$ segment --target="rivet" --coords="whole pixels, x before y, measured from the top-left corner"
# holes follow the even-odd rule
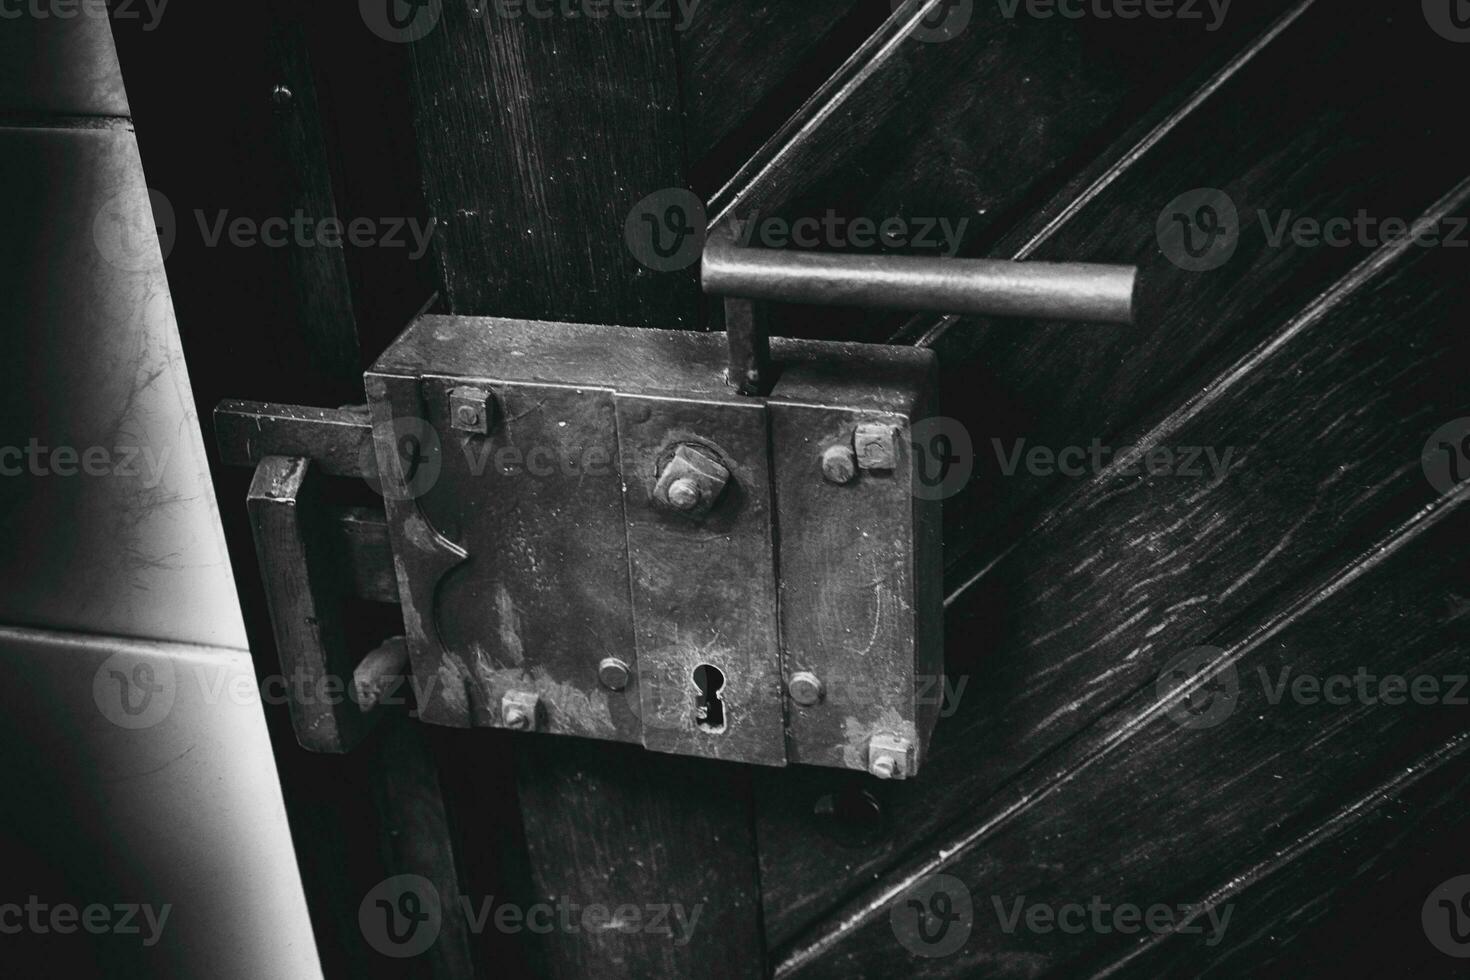
[[[853,449],[849,445],[839,444],[827,448],[822,454],[821,463],[823,475],[831,483],[843,485],[851,482],[856,474],[857,465]]]
[[[607,657],[600,662],[598,670],[599,681],[608,689],[617,692],[625,690],[629,682],[630,676],[630,669],[624,661],[614,657]]]
[[[788,685],[788,692],[792,700],[799,705],[805,707],[813,707],[821,701],[823,693],[823,687],[819,678],[813,673],[806,671],[801,671],[793,674]]]

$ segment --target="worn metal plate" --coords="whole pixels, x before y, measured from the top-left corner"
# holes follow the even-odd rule
[[[626,488],[627,535],[636,627],[645,747],[661,751],[772,765],[786,764],[777,619],[767,416],[762,401],[703,401],[620,394],[617,399],[619,440]],[[696,444],[713,453],[731,471],[732,479],[714,510],[697,518],[676,512],[654,501],[658,472],[680,444]],[[711,714],[709,695],[718,699],[718,710]]]
[[[637,692],[606,690],[596,680],[599,661],[611,655],[635,663],[613,396],[603,389],[508,383],[467,372],[466,376],[421,378],[410,392],[402,380],[382,379],[396,411],[417,407],[421,424],[398,424],[396,443],[416,437],[423,467],[413,500],[387,500],[424,719],[456,726],[500,726],[503,697],[515,693],[540,695],[537,731],[638,742]],[[458,431],[450,418],[450,391],[468,384],[485,388],[494,399],[495,419],[488,435]]]
[[[783,374],[769,401],[779,526],[780,610],[785,678],[808,671],[821,681],[824,697],[814,706],[788,705],[789,754],[792,762],[867,769],[869,741],[876,735],[895,735],[911,742],[908,776],[914,772],[938,711],[937,693],[943,689],[938,627],[942,614],[942,564],[937,535],[940,503],[915,491],[909,428],[928,411],[934,361],[927,352],[855,346],[838,359],[830,348],[817,351],[786,346]],[[897,457],[892,469],[859,469],[850,483],[836,484],[822,477],[822,451],[835,444],[851,445],[856,427],[870,423],[894,429]]]

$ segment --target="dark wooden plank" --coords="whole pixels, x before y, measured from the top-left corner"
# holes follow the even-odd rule
[[[766,976],[747,767],[696,758],[669,756],[636,747],[580,740],[523,738],[516,755],[529,853],[534,869],[538,902],[572,901],[584,912],[594,905],[614,913],[611,923],[592,929],[573,919],[579,930],[558,942],[547,975],[568,980],[599,976],[757,978]]]
[[[1096,905],[1169,908],[1173,925],[1196,920],[1213,935],[1252,930],[1260,924],[1224,915],[1242,870],[1286,859],[1353,803],[1422,761],[1425,749],[1465,738],[1463,707],[1447,701],[1464,675],[1465,605],[1445,600],[1445,584],[1464,580],[1470,561],[1458,544],[1470,531],[1470,486],[1463,486],[1366,548],[1357,559],[1261,615],[1248,615],[1209,637],[1209,654],[1194,672],[1144,686],[1097,724],[982,807],[975,826],[940,853],[925,853],[884,882],[881,891],[856,903],[844,929],[827,932],[783,963],[777,975],[849,976],[856,966],[883,974],[1025,976],[1047,971],[1091,972],[1148,940],[1138,918],[1127,932],[1110,915],[1098,927],[1091,911],[1028,927],[1029,909]],[[905,910],[928,876],[943,873],[961,882],[974,901],[973,931],[949,957],[918,958],[900,941],[907,927],[889,908]],[[1279,691],[1282,676],[1315,678],[1324,685],[1303,697]],[[1404,685],[1391,701],[1387,677],[1399,677]],[[1018,904],[1027,912],[1014,928],[1006,923]],[[1353,679],[1365,673],[1375,678],[1354,694]],[[1328,679],[1346,677],[1346,689]],[[1185,698],[1200,698],[1191,712]]]
[[[811,815],[818,786],[806,792],[778,775],[761,779],[761,839],[768,926],[787,938],[867,876],[880,873],[910,847],[929,846],[944,825],[964,815],[1156,674],[1163,662],[1314,569],[1331,566],[1435,498],[1418,462],[1425,440],[1445,422],[1470,413],[1470,396],[1456,373],[1470,342],[1458,327],[1470,311],[1459,251],[1402,244],[1384,251],[1250,354],[1195,386],[1201,395],[1154,425],[1127,433],[1119,445],[1155,446],[1212,448],[1225,469],[1213,473],[1205,456],[1196,476],[1116,464],[1076,490],[979,578],[951,598],[947,618],[947,668],[953,685],[966,684],[955,714],[936,728],[927,777],[909,786],[881,790],[893,834],[861,848],[845,847],[820,835]],[[1467,188],[1461,187],[1434,215],[1463,216]],[[1400,393],[1365,401],[1363,391]]]
[[[315,226],[339,219],[320,107],[305,32],[297,18],[295,4],[272,3],[274,29],[265,49],[266,70],[273,79],[270,96],[274,107],[274,138],[284,165],[279,171],[282,217],[290,221],[301,215]],[[311,241],[294,241],[284,250],[300,316],[310,365],[322,384],[324,396],[339,401],[360,398],[362,359],[345,253],[341,243],[334,248],[313,236]]]
[[[1434,889],[1464,870],[1444,858],[1461,850],[1470,822],[1464,803],[1470,784],[1470,738],[1462,732],[1449,744],[1407,768],[1384,787],[1344,808],[1330,821],[1278,859],[1265,861],[1219,895],[1233,907],[1234,928],[1211,947],[1203,936],[1179,934],[1149,941],[1098,971],[1098,975],[1283,976],[1451,976],[1463,966],[1429,942],[1422,918],[1424,903]]]
[[[1260,343],[1285,310],[1300,308],[1381,243],[1381,226],[1364,236],[1353,233],[1343,248],[1270,240],[1283,219],[1323,222],[1338,218],[1413,219],[1465,174],[1462,164],[1439,151],[1452,126],[1431,95],[1461,73],[1459,53],[1421,21],[1361,7],[1349,12],[1316,2],[1240,69],[1206,87],[1205,98],[1141,140],[1110,152],[1086,184],[1069,190],[994,248],[999,255],[1044,259],[1106,258],[1140,265],[1137,327],[1122,329],[1019,322],[954,321],[923,339],[941,356],[945,413],[964,422],[977,443],[976,475],[968,490],[946,501],[948,559],[965,578],[984,567],[1070,479],[1020,469],[1006,476],[990,440],[1009,447],[1022,438],[1028,446],[1116,445],[1117,433],[1187,388],[1211,365],[1224,365]],[[1180,267],[1165,252],[1156,231],[1162,213],[1182,195],[1201,187],[1223,189],[1240,215],[1238,244],[1223,265],[1202,272]],[[1360,65],[1394,65],[1393,72],[1364,74]]]
[[[399,600],[398,587],[386,517],[382,511],[368,508],[351,507],[338,510],[333,521],[339,534],[338,542],[342,559],[350,569],[353,596],[378,602],[396,604]]]
[[[813,94],[892,12],[888,5],[847,0],[809,0],[798,5],[775,0],[726,0],[720,3],[695,3],[687,21],[676,17],[681,86],[691,171],[696,187],[713,189],[727,181],[742,162]]]
[[[695,325],[698,318],[695,266],[655,275],[641,265],[625,242],[624,229],[634,206],[649,195],[684,185],[683,136],[673,26],[667,18],[504,17],[493,6],[449,3],[437,28],[411,48],[415,110],[428,202],[439,227],[444,250],[444,296],[450,312],[672,328]]]
[[[908,216],[964,221],[961,253],[974,256],[1068,180],[1077,169],[1185,79],[1213,71],[1291,4],[1281,0],[1235,2],[1221,29],[1211,31],[1198,21],[1040,18],[1021,12],[1007,18],[1004,4],[908,0],[853,55],[711,198],[711,216],[825,216],[829,209],[842,218]],[[865,321],[853,311],[777,310],[778,333],[816,337],[832,332],[850,339],[861,326],[864,339],[882,339],[897,321],[890,316]],[[942,22],[948,9],[964,27],[939,43],[923,25]]]
[[[450,312],[659,327],[695,326],[701,321],[694,267],[654,274],[639,264],[625,241],[625,226],[636,203],[657,191],[684,186],[684,144],[672,26],[666,20],[500,19],[490,8],[446,3],[441,24],[412,48],[413,94],[427,196],[444,248],[444,294]],[[764,967],[749,786],[737,769],[615,745],[571,739],[512,738],[517,772],[513,795],[498,768],[460,774],[453,794],[463,799],[506,798],[519,802],[535,900],[615,910],[624,904],[677,906],[700,917],[690,935],[624,931],[603,924],[524,937],[527,959],[547,976],[762,976]],[[462,819],[460,834],[472,837],[481,829]],[[480,868],[505,869],[481,853]]]

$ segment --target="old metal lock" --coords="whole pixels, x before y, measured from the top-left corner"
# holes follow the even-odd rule
[[[418,317],[365,374],[368,408],[336,411],[229,401],[215,415],[224,461],[258,468],[250,501],[278,645],[286,670],[318,678],[355,676],[357,689],[376,691],[410,666],[418,716],[426,722],[637,742],[659,751],[770,765],[797,763],[862,769],[885,779],[915,775],[940,706],[926,695],[942,673],[940,504],[917,490],[908,431],[935,410],[935,363],[928,350],[767,338],[758,299],[1114,321],[1131,316],[1134,270],[1120,267],[822,256],[743,249],[718,235],[705,250],[705,290],[726,297],[726,335],[431,315]],[[367,728],[369,704],[298,700],[291,705],[298,739],[314,751],[347,751]],[[399,603],[407,635],[358,661],[345,650],[339,605],[352,596]],[[382,489],[383,511],[335,507],[323,495],[321,476],[365,477]]]

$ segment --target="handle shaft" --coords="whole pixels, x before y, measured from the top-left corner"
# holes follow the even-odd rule
[[[739,247],[725,240],[712,239],[704,254],[702,274],[704,290],[710,294],[776,302],[1127,324],[1132,322],[1136,268],[1132,266],[890,256],[843,255]]]

